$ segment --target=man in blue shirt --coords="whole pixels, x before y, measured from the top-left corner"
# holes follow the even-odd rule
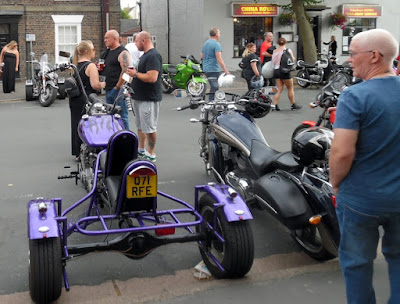
[[[208,79],[210,86],[210,93],[215,93],[219,88],[218,82],[218,78],[221,73],[221,68],[225,74],[230,74],[226,67],[222,58],[222,47],[218,41],[220,37],[220,30],[214,27],[210,29],[210,37],[203,45],[201,57],[203,65],[202,68],[205,73]],[[214,94],[210,94],[210,100],[214,100]]]
[[[395,76],[391,68],[393,59],[398,53],[398,43],[388,31],[379,28],[359,33],[353,37],[349,50],[350,55],[349,62],[352,67],[354,76],[366,80],[344,90],[339,98],[334,129],[335,134],[330,153],[330,181],[336,195],[338,220],[341,233],[339,258],[345,281],[348,304],[376,304],[373,282],[373,262],[375,258],[379,239],[379,226],[383,227],[382,250],[388,264],[391,294],[388,304],[400,303],[400,153],[399,137],[400,131],[400,78]]]

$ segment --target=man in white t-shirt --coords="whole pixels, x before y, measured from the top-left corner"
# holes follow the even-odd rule
[[[131,61],[129,65],[134,67],[136,69],[139,59],[143,54],[143,52],[139,51],[135,43],[136,37],[138,34],[139,33],[134,33],[132,37],[133,37],[133,42],[131,43],[126,44],[125,47],[128,51],[130,53]]]

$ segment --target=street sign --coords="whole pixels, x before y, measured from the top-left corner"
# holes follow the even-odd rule
[[[26,34],[26,41],[35,41],[36,39],[36,35],[34,34]]]

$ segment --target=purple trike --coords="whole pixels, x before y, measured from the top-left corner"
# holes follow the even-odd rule
[[[92,252],[117,251],[131,259],[141,259],[161,245],[176,243],[197,242],[202,257],[209,271],[217,278],[235,278],[245,276],[252,266],[254,254],[254,241],[249,221],[253,218],[246,204],[237,192],[227,185],[211,183],[207,185],[194,186],[194,205],[157,190],[157,169],[154,163],[137,158],[138,137],[133,132],[126,130],[119,130],[110,137],[106,148],[99,152],[95,161],[93,184],[89,192],[75,203],[63,210],[61,198],[38,198],[28,203],[28,222],[29,254],[30,263],[29,278],[30,293],[32,300],[38,303],[47,303],[57,300],[61,294],[63,281],[66,291],[70,289],[66,268],[66,264],[75,258]],[[70,236],[78,234],[85,235],[86,238],[97,240],[96,236],[108,236],[103,241],[79,243],[69,241]],[[169,200],[176,208],[162,210],[158,209],[157,199]],[[72,215],[79,208],[83,208],[85,213],[78,217]],[[81,138],[84,142],[89,139]]]

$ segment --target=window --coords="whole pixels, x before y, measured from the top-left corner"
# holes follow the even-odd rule
[[[257,44],[256,41],[259,37],[263,42],[265,32],[272,31],[272,25],[273,17],[236,17],[233,19],[234,23],[234,57],[241,57],[242,54],[246,46],[246,44],[252,42]],[[257,53],[260,51],[257,49]]]
[[[349,49],[350,43],[354,35],[355,35],[360,32],[365,31],[376,28],[376,19],[374,18],[348,18],[348,23],[346,27],[343,31],[342,52],[342,54],[349,54]]]
[[[67,61],[67,59],[63,57],[59,57],[59,51],[69,52],[72,56],[74,52],[75,47],[81,40],[81,25],[84,15],[53,15],[52,17],[55,24],[55,61],[58,63]]]

